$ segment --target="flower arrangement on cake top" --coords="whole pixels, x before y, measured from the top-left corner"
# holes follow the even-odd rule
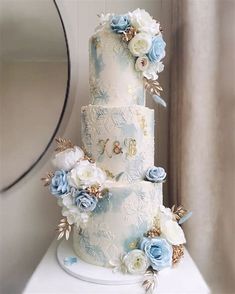
[[[68,241],[73,224],[82,230],[86,225],[92,213],[96,213],[95,210],[99,201],[105,197],[112,197],[106,186],[107,177],[104,171],[98,167],[92,159],[88,157],[82,149],[72,144],[71,141],[60,138],[56,140],[57,144],[56,153],[52,161],[57,170],[49,173],[43,179],[45,186],[49,186],[50,193],[57,199],[58,204],[62,209],[62,218],[57,229],[59,233],[58,240],[65,237]],[[168,268],[179,262],[184,253],[184,249],[183,245],[186,241],[181,225],[184,222],[191,216],[191,212],[189,212],[181,206],[176,209],[173,205],[172,209],[160,205],[153,220],[151,228],[135,242],[128,252],[124,252],[118,260],[113,260],[109,261],[109,265],[115,271],[132,274],[143,274],[145,277],[143,284],[147,294],[151,292],[156,285],[156,274],[163,269]],[[165,181],[166,177],[166,173],[163,168],[154,166],[149,168],[146,172],[146,176],[145,180],[154,183],[161,183]],[[71,257],[65,260],[67,266],[76,262],[76,257]]]
[[[97,29],[104,28],[113,31],[113,33],[120,35],[120,39],[125,43],[126,43],[129,50],[135,60],[135,69],[143,75],[146,90],[152,94],[155,101],[166,107],[166,102],[159,96],[162,89],[157,80],[158,78],[158,74],[163,71],[164,67],[162,60],[165,56],[165,50],[166,44],[163,38],[159,22],[153,19],[148,12],[143,9],[138,9],[123,15],[117,15],[110,13],[100,15],[100,25]]]

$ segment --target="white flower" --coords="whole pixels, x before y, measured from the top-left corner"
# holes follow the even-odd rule
[[[144,252],[143,251],[138,249],[135,249],[131,251],[124,256],[123,261],[126,267],[128,272],[132,274],[142,274],[145,272],[149,265],[148,259]]]
[[[53,160],[52,161],[53,164],[56,168],[61,169],[65,171],[68,171],[74,167],[77,162],[81,160],[84,156],[84,153],[82,149],[76,146],[74,148],[70,148],[56,154]]]
[[[163,72],[164,66],[162,62],[153,62],[155,63],[150,63],[149,65],[143,73],[143,76],[147,78],[147,79],[156,80],[158,79],[158,74],[156,73],[160,73],[162,70]]]
[[[163,206],[165,205],[160,205],[159,209],[160,213],[162,216],[163,217],[165,217],[165,219],[172,220],[173,218],[173,214],[170,208]]]
[[[72,169],[69,176],[68,177],[69,184],[74,187],[79,188],[84,188],[96,184],[101,185],[105,182],[106,178],[106,176],[104,172],[94,164],[86,160],[82,160]]]
[[[128,47],[133,56],[142,56],[146,54],[147,54],[151,47],[151,44],[152,40],[151,36],[145,33],[138,33],[132,38],[128,45]]]
[[[145,71],[149,66],[150,62],[147,56],[145,54],[144,56],[138,57],[135,64],[135,69],[138,71]]]
[[[150,14],[143,9],[139,9],[139,8],[129,13],[129,15],[131,22],[132,26],[136,29],[141,32],[145,32],[151,34],[151,35],[155,35],[159,33],[160,29],[160,24],[155,21],[150,15],[148,15]]]
[[[70,208],[73,206],[73,202],[74,198],[70,195],[72,194],[68,194],[62,197],[61,198],[62,206],[63,206],[69,209]]]
[[[166,220],[161,226],[161,230],[162,236],[164,236],[169,243],[173,245],[178,245],[186,243],[186,241],[184,233],[182,229],[175,220]]]
[[[69,209],[65,208],[64,206],[62,210],[62,215],[66,217],[68,222],[70,225],[74,224],[78,224],[80,221],[80,213],[77,207],[74,206]]]
[[[80,215],[80,220],[81,224],[86,224],[87,223],[89,218],[89,214],[85,212],[82,212]]]

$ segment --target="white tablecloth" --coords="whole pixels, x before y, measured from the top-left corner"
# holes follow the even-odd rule
[[[25,294],[38,293],[44,294],[55,293],[61,293],[66,294],[70,293],[87,294],[144,294],[143,288],[139,284],[132,285],[110,286],[95,284],[82,281],[71,276],[64,271],[59,265],[56,258],[56,251],[57,241],[53,241],[43,258],[30,279],[23,293]],[[206,294],[210,293],[209,289],[195,264],[187,251],[186,250],[184,260],[173,270],[163,272],[159,278],[159,284],[156,291],[157,294],[166,293],[171,294],[175,293],[188,294]]]

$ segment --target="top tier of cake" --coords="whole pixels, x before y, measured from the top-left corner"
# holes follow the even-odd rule
[[[104,27],[93,35],[90,39],[89,43],[90,51],[90,95],[91,99],[90,103],[94,105],[105,105],[106,107],[140,105],[145,107],[145,94],[142,74],[138,71],[135,70],[135,60],[131,54],[126,43],[122,41],[121,36]]]

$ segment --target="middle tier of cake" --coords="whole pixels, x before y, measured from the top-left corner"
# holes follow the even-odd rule
[[[96,164],[104,170],[110,179],[129,182],[144,179],[146,170],[154,165],[154,110],[141,106],[117,107],[107,107],[90,105],[82,107],[82,141],[86,151],[96,162]]]

